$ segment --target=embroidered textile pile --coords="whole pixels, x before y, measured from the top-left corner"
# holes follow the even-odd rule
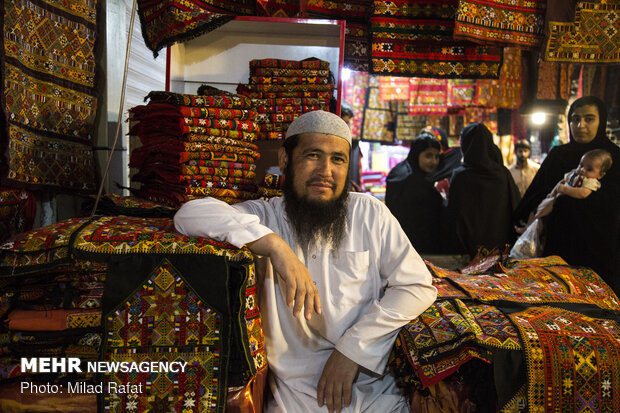
[[[212,196],[229,203],[258,198],[255,177],[256,161],[260,156],[258,148],[253,142],[258,136],[259,126],[252,103],[247,97],[229,94],[197,95],[186,95],[167,92],[151,92],[147,97],[149,104],[130,108],[131,134],[137,136],[143,145],[132,151],[130,166],[139,170],[131,179],[135,182],[141,182],[141,187],[135,193],[145,199],[172,206],[178,206],[191,199]]]
[[[286,130],[292,121],[304,113],[316,110],[329,110],[329,104],[333,94],[334,86],[333,77],[330,71],[329,62],[314,58],[309,58],[301,61],[274,59],[256,59],[250,61],[250,77],[248,85],[240,84],[237,89],[237,93],[251,98],[253,107],[258,113],[256,121],[260,125],[259,140],[284,139]]]
[[[492,365],[485,374],[494,386],[486,397],[470,397],[480,403],[478,409],[491,398],[496,404],[492,410],[517,412],[588,411],[588,406],[598,406],[594,411],[619,411],[620,401],[615,396],[620,390],[620,302],[611,289],[590,268],[569,266],[558,256],[519,261],[506,261],[498,255],[490,255],[459,272],[446,270],[427,263],[438,291],[438,298],[431,307],[401,330],[394,350],[391,365],[402,386],[410,391],[414,411],[424,394],[441,391],[441,386],[453,386],[454,382],[440,383],[457,372],[464,374],[462,368],[478,360]],[[485,381],[480,375],[465,380]]]
[[[3,294],[0,298],[0,313],[5,321],[0,327],[0,338],[2,342],[0,389],[0,409],[16,406],[31,408],[35,403],[19,392],[7,393],[18,381],[47,382],[64,386],[78,382],[118,386],[141,386],[142,392],[102,392],[98,411],[131,412],[161,411],[176,412],[219,412],[242,407],[251,412],[260,410],[266,377],[266,362],[261,321],[257,306],[255,273],[251,254],[246,250],[202,238],[190,238],[175,233],[171,218],[144,218],[124,216],[101,216],[93,218],[77,218],[21,234],[0,246],[0,278]],[[84,373],[49,374],[20,371],[19,357],[79,357]],[[86,373],[86,361],[132,362],[188,363],[183,371],[173,373],[162,371]],[[96,394],[81,400],[81,411],[97,411]],[[58,399],[69,404],[68,395]]]
[[[97,0],[78,0],[70,2],[47,0],[11,0],[0,3],[0,11],[3,33],[0,60],[3,92],[0,98],[0,178],[11,186],[70,192],[92,192],[96,189],[94,152],[92,148],[97,101],[96,81],[98,73],[95,55],[95,47],[98,40],[97,24],[99,4]]]

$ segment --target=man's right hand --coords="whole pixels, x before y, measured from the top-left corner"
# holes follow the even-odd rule
[[[303,306],[304,314],[306,319],[310,320],[312,315],[313,309],[317,314],[321,314],[321,307],[319,293],[308,271],[285,241],[276,234],[272,233],[245,245],[254,253],[260,255],[268,256],[280,281],[281,290],[288,306],[293,308],[293,314],[296,318],[300,313]]]

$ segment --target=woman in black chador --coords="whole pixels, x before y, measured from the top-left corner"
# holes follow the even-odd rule
[[[514,241],[513,212],[517,205],[520,195],[511,174],[504,165],[500,150],[493,142],[492,134],[484,124],[472,123],[464,128],[461,134],[461,146],[464,157],[463,165],[455,170],[451,180],[445,221],[442,227],[447,252],[474,255],[481,246],[487,249],[500,248]]]
[[[595,97],[587,96],[578,99],[571,105],[568,115],[570,141],[566,144],[554,147],[549,153],[516,210],[516,223],[521,226],[529,219],[531,214],[542,200],[574,165],[577,165],[585,152],[595,149],[603,149],[611,153],[613,161],[612,167],[600,181],[602,187],[584,199],[577,199],[566,196],[561,196],[557,198],[553,211],[544,221],[547,237],[543,255],[559,255],[570,264],[587,266],[593,269],[613,288],[616,293],[620,293],[620,148],[608,139],[605,133],[607,113],[603,102]]]
[[[398,221],[414,247],[420,253],[440,253],[440,244],[439,223],[442,206],[442,197],[426,177],[438,167],[441,147],[439,141],[430,135],[423,133],[416,138],[413,142],[406,160],[396,165],[390,172],[387,178],[386,197],[386,204]]]

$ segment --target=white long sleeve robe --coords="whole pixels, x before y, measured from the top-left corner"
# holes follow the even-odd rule
[[[322,315],[314,314],[309,322],[301,314],[295,318],[283,298],[271,265],[266,265],[260,301],[260,307],[266,339],[266,352],[271,374],[270,385],[274,397],[266,411],[299,412],[327,412],[326,406],[319,408],[317,402],[317,384],[328,357],[336,349],[362,367],[354,386],[352,402],[345,412],[408,412],[408,403],[399,393],[392,376],[386,373],[387,360],[399,329],[430,306],[436,297],[436,289],[432,286],[430,273],[396,220],[382,203],[368,195],[351,193],[349,197],[347,231],[339,251],[334,255],[327,245],[305,254],[297,244],[287,221],[282,197],[266,201],[249,201],[231,206],[211,198],[187,202],[174,217],[176,230],[187,235],[209,237],[226,241],[239,247],[274,232],[287,243],[306,266],[319,291],[322,307]]]

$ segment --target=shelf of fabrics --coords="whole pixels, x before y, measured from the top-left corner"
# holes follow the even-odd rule
[[[167,86],[170,91],[181,93],[195,93],[198,85],[207,84],[234,93],[238,84],[247,82],[250,77],[248,62],[254,60],[271,59],[294,60],[299,61],[313,57],[328,62],[333,74],[338,99],[341,91],[340,72],[343,65],[345,26],[344,20],[304,19],[269,17],[236,16],[234,20],[224,24],[210,32],[183,43],[173,45],[168,50],[167,73]]]
[[[208,239],[186,237],[175,233],[171,218],[150,218],[110,215],[71,219],[18,235],[0,246],[0,343],[0,411],[125,412],[165,411],[188,412],[261,411],[262,396],[266,380],[266,363],[263,334],[256,295],[255,267],[249,251]],[[145,202],[136,198],[115,196],[103,203],[109,211],[158,215],[170,208]],[[21,359],[40,360],[44,357],[64,361],[67,374],[47,367],[48,373],[32,371],[31,367],[22,370]],[[69,368],[69,358],[78,359],[78,369]],[[112,370],[113,363],[123,363],[124,369]]]
[[[239,84],[237,92],[251,98],[255,110],[259,113],[257,121],[260,125],[259,139],[266,140],[282,140],[290,123],[304,113],[316,110],[330,110],[330,101],[334,95],[335,86],[329,62],[314,58],[309,58],[300,61],[279,59],[255,59],[250,61],[250,72],[249,85]]]
[[[400,330],[389,363],[398,383],[411,399],[411,412],[424,411],[529,412],[584,411],[596,406],[592,411],[620,411],[620,400],[614,396],[620,392],[620,302],[609,286],[593,271],[584,267],[572,267],[556,256],[514,261],[496,253],[479,254],[469,265],[459,271],[447,270],[427,262],[439,295],[434,304]]]
[[[141,186],[133,192],[148,200],[176,207],[192,199],[211,196],[231,204],[245,200],[258,198],[258,187],[255,182],[256,161],[260,156],[258,148],[253,142],[257,137],[259,126],[256,122],[256,113],[249,98],[204,86],[200,89],[201,95],[193,95],[159,91],[148,93],[149,103],[129,109],[131,123],[130,134],[138,137],[143,145],[132,151],[129,166],[138,170],[130,179]]]

